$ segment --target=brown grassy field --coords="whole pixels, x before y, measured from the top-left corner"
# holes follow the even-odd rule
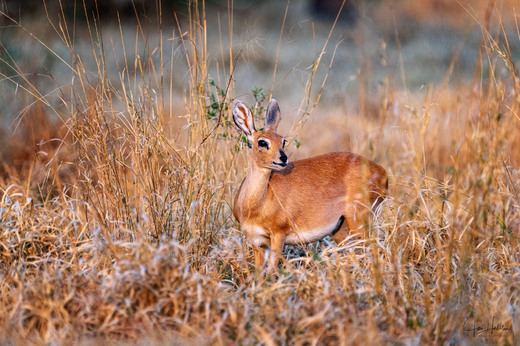
[[[347,28],[328,22],[296,22],[316,47],[284,57],[286,47],[296,41],[290,6],[275,15],[274,44],[241,37],[243,23],[228,10],[210,14],[205,3],[192,3],[185,18],[166,18],[159,7],[153,18],[137,16],[130,24],[115,16],[112,29],[99,26],[99,14],[86,11],[77,3],[78,24],[63,12],[47,13],[39,23],[25,22],[2,9],[2,31],[12,30],[11,39],[1,39],[0,74],[4,116],[0,138],[0,344],[384,344],[518,344],[520,339],[520,83],[517,66],[520,62],[519,10],[514,1],[453,3],[431,0],[422,8],[404,1],[389,4],[368,2],[357,23]],[[251,104],[259,122],[271,95],[278,99],[282,108],[281,132],[288,137],[290,160],[334,150],[347,150],[363,154],[385,167],[390,175],[390,196],[375,214],[370,239],[353,239],[341,248],[328,238],[304,247],[286,247],[278,274],[255,279],[252,252],[231,213],[232,197],[246,171],[249,150],[231,118],[230,105],[237,96]],[[410,63],[406,43],[413,39],[406,25],[428,23],[433,29],[440,18],[448,19],[475,47],[456,46],[440,64],[441,69],[427,72],[434,58]],[[353,48],[357,53],[354,72],[338,72],[349,67],[343,60]],[[255,79],[248,77],[254,62],[267,69]],[[41,61],[54,61],[54,70],[43,63],[36,74],[25,70]],[[366,23],[377,22],[385,36]],[[348,38],[336,36],[337,31],[352,32]],[[175,29],[167,32],[165,21],[174,23]],[[117,33],[103,40],[103,30]],[[47,52],[31,55],[15,53],[24,51]],[[343,39],[348,43],[344,52],[338,43]],[[30,40],[32,46],[25,47],[22,38]],[[459,66],[467,58],[471,65]]]

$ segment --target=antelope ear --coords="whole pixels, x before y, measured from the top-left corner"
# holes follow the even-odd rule
[[[266,129],[272,131],[276,131],[277,128],[280,121],[281,117],[280,109],[278,103],[275,99],[271,99],[271,100],[268,105],[266,113]]]
[[[249,140],[252,140],[252,136],[256,129],[255,129],[253,116],[249,108],[242,102],[238,100],[235,100],[232,108],[233,118],[235,123],[246,135]]]

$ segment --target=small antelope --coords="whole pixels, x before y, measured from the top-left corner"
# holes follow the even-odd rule
[[[279,106],[276,100],[272,99],[267,107],[265,130],[256,131],[252,112],[242,101],[235,101],[232,110],[235,123],[246,135],[253,149],[248,173],[235,195],[233,212],[248,240],[253,245],[256,268],[263,270],[265,263],[265,249],[269,246],[271,250],[268,265],[268,270],[274,269],[278,263],[284,244],[292,245],[313,242],[329,235],[339,244],[351,233],[367,237],[368,233],[366,228],[370,211],[381,202],[388,190],[388,180],[385,168],[359,155],[347,152],[334,152],[290,163],[284,151],[286,140],[276,132],[281,116]]]

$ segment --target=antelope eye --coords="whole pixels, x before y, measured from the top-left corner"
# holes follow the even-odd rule
[[[284,138],[283,141],[282,147],[285,148],[286,142],[286,141]]]
[[[264,148],[269,149],[269,147],[268,142],[262,139],[261,138],[258,142],[258,146]]]

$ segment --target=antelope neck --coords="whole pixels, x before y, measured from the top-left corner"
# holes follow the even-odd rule
[[[258,166],[253,162],[250,167],[249,172],[244,182],[244,191],[243,195],[248,202],[248,208],[255,209],[259,207],[263,203],[267,197],[267,190],[271,174],[271,169],[266,168],[262,168]]]

